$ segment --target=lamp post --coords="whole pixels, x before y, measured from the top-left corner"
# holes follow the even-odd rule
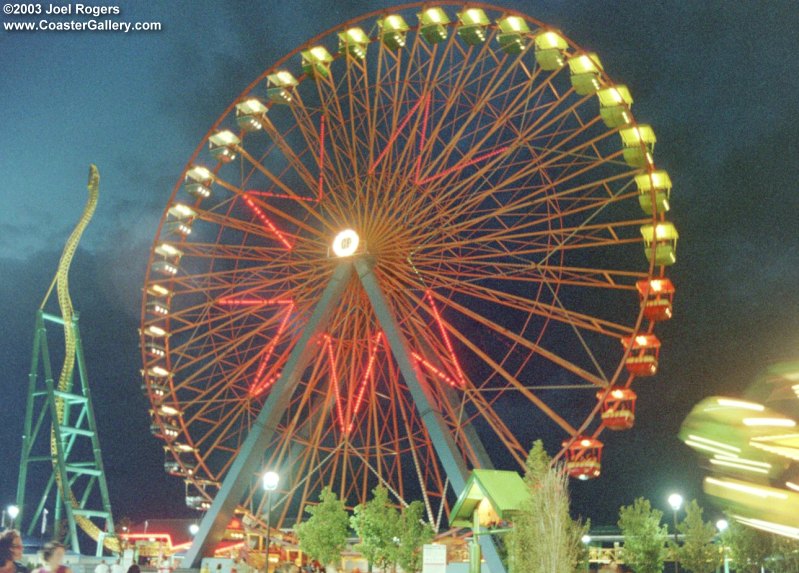
[[[585,534],[581,537],[581,541],[586,547],[588,554],[586,557],[586,571],[590,572],[591,568],[590,549],[590,544],[592,540],[591,535]]]
[[[265,490],[267,498],[266,525],[265,554],[265,573],[269,573],[269,558],[270,536],[270,522],[272,503],[271,492],[276,490],[279,482],[279,475],[273,471],[269,471],[263,474],[263,489]]]
[[[673,510],[674,532],[675,549],[674,556],[674,569],[675,573],[678,573],[679,569],[679,565],[677,553],[678,545],[677,515],[677,514],[683,502],[683,497],[677,493],[673,493],[668,498],[668,502]]]
[[[722,544],[723,560],[724,573],[729,573],[729,563],[727,553],[727,548],[725,542],[724,544],[723,535],[729,525],[726,519],[721,519],[717,521],[716,526],[720,534],[720,540]]]
[[[10,520],[8,527],[9,529],[13,529],[15,525],[15,521],[20,511],[19,507],[15,505],[9,505],[6,510],[6,512]]]

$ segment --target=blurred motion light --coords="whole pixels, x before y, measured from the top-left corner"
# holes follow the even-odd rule
[[[778,418],[744,418],[742,421],[745,426],[754,427],[795,427],[796,423],[794,420],[786,418]]]
[[[761,412],[765,410],[765,408],[763,405],[751,402],[726,398],[720,398],[717,400],[717,404],[722,406],[746,409]]]

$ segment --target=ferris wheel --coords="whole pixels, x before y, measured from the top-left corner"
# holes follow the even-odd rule
[[[520,469],[534,438],[553,435],[572,476],[587,479],[600,475],[603,429],[630,429],[634,419],[633,379],[656,374],[660,345],[653,326],[670,317],[674,288],[663,271],[675,261],[677,232],[667,218],[671,180],[653,161],[654,130],[634,119],[630,90],[608,78],[597,54],[584,50],[560,32],[525,15],[491,5],[443,2],[400,6],[346,22],[296,48],[254,80],[217,119],[190,158],[167,203],[152,247],[141,314],[141,341],[145,389],[152,404],[153,433],[163,439],[167,471],[186,480],[188,505],[207,510],[233,465],[265,404],[281,392],[258,467],[281,470],[280,503],[275,505],[272,525],[295,524],[323,486],[331,485],[350,506],[366,500],[377,483],[386,486],[397,501],[423,499],[431,524],[445,524],[452,498],[441,442],[457,464]],[[253,522],[258,521],[264,499],[258,483],[251,479],[237,509]]]

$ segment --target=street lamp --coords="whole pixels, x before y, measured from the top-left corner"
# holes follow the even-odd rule
[[[263,474],[263,488],[266,492],[267,500],[266,525],[265,556],[265,573],[269,573],[269,558],[270,536],[270,522],[272,503],[271,492],[277,489],[279,481],[279,475],[273,471],[269,471]]]
[[[723,539],[720,539],[722,545],[723,557],[724,573],[729,573],[729,564],[726,545]],[[723,519],[717,520],[716,526],[720,534],[722,534],[726,531],[729,526],[728,520]]]
[[[9,529],[13,529],[15,524],[15,520],[19,514],[20,510],[18,506],[14,505],[8,505],[6,512],[10,520],[8,527]]]
[[[668,502],[673,510],[674,530],[675,551],[674,556],[674,567],[675,573],[678,573],[679,567],[677,552],[678,544],[677,515],[678,512],[683,503],[683,497],[677,493],[673,493],[668,498]]]
[[[591,561],[590,556],[590,544],[592,540],[591,536],[588,534],[584,534],[581,538],[581,542],[585,545],[589,555],[586,556],[586,571],[590,571],[590,565]]]

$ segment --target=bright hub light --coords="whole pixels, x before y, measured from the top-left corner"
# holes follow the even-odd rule
[[[197,534],[199,530],[199,525],[195,523],[192,523],[189,527],[189,531],[192,536],[193,534],[193,536]]]
[[[279,476],[276,472],[272,471],[267,471],[263,476],[263,486],[264,490],[268,491],[272,491],[276,490],[279,482]]]
[[[718,530],[718,531],[722,532],[725,531],[728,527],[729,525],[726,519],[721,519],[716,522],[716,526]]]
[[[587,544],[589,544],[591,541],[591,536],[586,534],[587,535],[583,535],[581,539],[582,543]]]
[[[353,255],[357,250],[359,243],[359,236],[353,229],[347,229],[337,234],[333,241],[332,248],[335,255],[339,257],[347,257]]]
[[[15,505],[9,505],[7,508],[7,513],[11,520],[15,520],[19,514],[19,507]]]
[[[668,502],[671,507],[675,511],[679,510],[683,502],[683,498],[680,494],[674,493],[668,497]]]

